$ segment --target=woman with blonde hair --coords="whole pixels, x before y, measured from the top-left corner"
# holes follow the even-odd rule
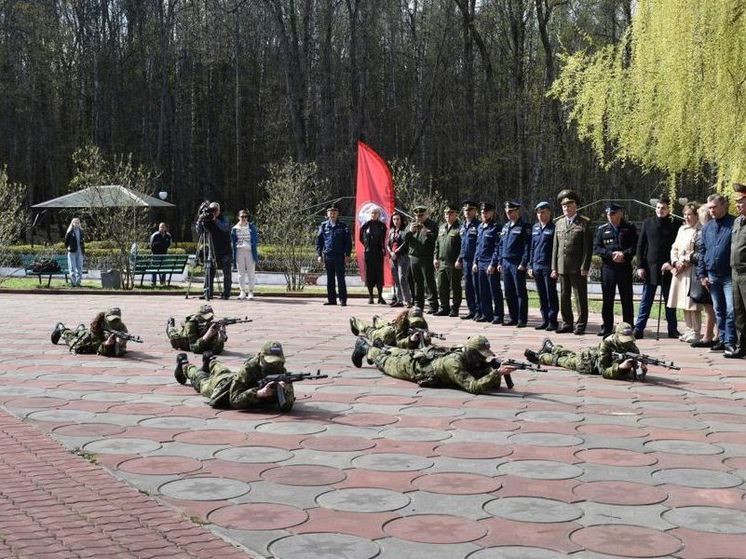
[[[687,330],[678,339],[683,342],[690,343],[700,340],[701,320],[701,312],[699,304],[691,299],[689,295],[692,281],[692,263],[691,258],[695,250],[695,239],[699,230],[702,226],[699,221],[698,210],[700,204],[688,203],[683,207],[684,223],[679,229],[670,253],[670,263],[665,263],[662,270],[671,272],[672,278],[667,306],[669,308],[683,310]]]
[[[82,272],[84,265],[84,257],[85,251],[84,236],[79,217],[74,217],[71,221],[66,233],[64,243],[67,250],[68,262],[68,268],[70,276],[71,287],[77,287],[81,286]]]
[[[700,282],[695,279],[691,284],[689,295],[705,312],[706,318],[704,333],[701,339],[691,342],[691,347],[711,347],[716,344],[715,333],[716,319],[710,295],[708,291],[701,286]],[[701,252],[701,247],[702,239],[701,234],[702,228],[711,218],[706,204],[702,204],[697,211],[700,224],[700,228],[697,231],[694,240],[694,251],[690,257],[690,261],[693,268],[696,267],[697,262]]]

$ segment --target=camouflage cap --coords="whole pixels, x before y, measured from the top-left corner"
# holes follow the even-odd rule
[[[476,336],[469,337],[464,345],[464,349],[478,351],[483,357],[488,358],[493,357],[494,355],[490,348],[490,344],[486,337],[480,335]]]
[[[633,329],[630,324],[625,322],[621,322],[616,326],[615,331],[615,337],[618,342],[622,343],[626,343],[633,342],[635,338],[634,337]]]
[[[417,306],[414,306],[409,310],[408,315],[410,317],[421,317],[423,316],[423,312],[421,308]]]
[[[200,306],[198,313],[201,316],[206,319],[211,318],[213,317],[214,313],[212,308],[211,305],[210,305],[205,304]]]
[[[263,345],[260,351],[260,355],[267,364],[285,363],[285,359],[282,345],[276,341],[266,341]]]
[[[107,309],[105,318],[108,320],[116,319],[121,318],[121,309],[117,307],[114,307]]]

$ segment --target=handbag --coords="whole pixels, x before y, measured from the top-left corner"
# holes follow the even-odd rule
[[[689,298],[696,303],[701,304],[712,304],[712,299],[708,290],[702,286],[696,275],[696,266],[691,266],[691,277],[690,286],[688,294]]]

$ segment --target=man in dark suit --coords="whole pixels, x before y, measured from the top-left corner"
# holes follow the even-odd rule
[[[643,291],[634,328],[635,339],[643,338],[645,329],[655,298],[657,287],[660,286],[663,305],[667,301],[672,277],[670,273],[664,273],[663,268],[670,260],[671,247],[676,237],[680,224],[679,220],[673,218],[670,213],[670,199],[666,196],[662,196],[656,205],[655,211],[656,215],[645,220],[642,225],[638,241],[637,252],[637,274],[644,282]],[[678,338],[676,310],[666,307],[665,313],[669,338]]]
[[[563,323],[556,333],[566,333],[573,332],[577,335],[585,334],[588,316],[587,280],[591,263],[593,244],[593,232],[589,218],[579,215],[577,209],[580,197],[573,190],[564,190],[557,195],[564,214],[555,220],[556,227],[552,253],[552,277],[560,280],[560,309]],[[573,329],[574,319],[571,298],[573,292],[579,308],[578,319]]]

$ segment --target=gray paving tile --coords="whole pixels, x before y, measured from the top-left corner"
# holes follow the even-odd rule
[[[251,482],[251,492],[233,499],[237,504],[248,503],[274,503],[287,505],[302,509],[309,509],[318,507],[316,500],[320,494],[326,493],[334,489],[332,486],[294,486],[279,484],[267,481]]]
[[[552,499],[529,497],[504,497],[490,501],[485,504],[484,509],[490,515],[514,521],[542,523],[571,522],[583,516],[583,510],[577,506]]]
[[[103,437],[99,435],[85,436],[87,437],[77,436],[69,436],[52,433],[49,435],[69,450],[82,448],[87,444],[103,439]]]
[[[686,487],[715,489],[716,488],[727,488],[739,486],[743,483],[743,479],[728,473],[711,470],[696,469],[690,468],[675,468],[673,469],[663,469],[655,472],[652,477],[658,483],[668,483]]]
[[[395,511],[408,506],[411,500],[411,494],[407,495],[387,489],[367,488],[348,488],[346,489],[338,489],[319,495],[316,500],[320,507],[341,511],[370,513],[377,512]]]
[[[470,459],[454,458],[443,456],[433,458],[434,463],[431,468],[427,470],[427,474],[440,473],[447,473],[464,472],[489,476],[493,477],[497,475],[500,464],[506,463],[509,459],[509,457],[494,459]]]
[[[654,480],[652,474],[655,469],[654,467],[627,467],[603,465],[599,464],[586,463],[582,465],[584,473],[577,479],[584,482],[603,481],[627,481],[651,485],[655,485],[662,482]]]
[[[458,495],[435,493],[424,491],[413,491],[406,494],[412,500],[407,506],[397,511],[399,515],[406,516],[429,514],[437,515],[448,514],[455,514],[460,517],[478,520],[491,517],[484,509],[485,504],[496,497],[492,494],[482,494]]]
[[[567,412],[549,411],[522,411],[515,415],[518,420],[526,421],[548,423],[554,422],[567,423],[571,423],[583,421],[584,417],[580,414]]]
[[[434,464],[433,460],[412,455],[393,453],[381,453],[377,454],[369,454],[359,456],[353,460],[354,467],[381,471],[414,471],[423,470],[429,468]]]
[[[149,456],[177,456],[193,458],[201,460],[210,460],[217,454],[225,449],[230,448],[226,445],[213,445],[191,444],[174,441],[172,442],[164,442],[160,448],[148,453]]]
[[[708,427],[704,422],[694,419],[663,417],[643,417],[639,419],[639,424],[647,427],[699,431],[704,430]]]
[[[325,436],[356,436],[371,439],[380,437],[380,432],[384,429],[377,427],[361,427],[338,424],[328,424],[324,433]]]
[[[55,422],[60,423],[66,422],[73,423],[83,423],[98,422],[95,413],[81,410],[65,410],[49,409],[34,412],[29,414],[28,418],[35,421]]]
[[[91,442],[82,447],[88,452],[104,454],[140,454],[142,455],[150,453],[161,447],[160,443],[151,440],[132,438],[114,438],[112,437]]]
[[[688,506],[670,510],[664,513],[663,518],[676,526],[703,532],[722,534],[746,534],[746,515],[743,511],[719,507],[701,506]]]
[[[552,433],[516,433],[509,437],[510,443],[514,444],[531,445],[547,447],[564,447],[575,446],[583,443],[584,439],[577,436]]]
[[[534,479],[556,480],[563,479],[572,479],[583,475],[584,470],[577,466],[560,462],[545,460],[516,460],[503,463],[498,468],[498,473],[504,475],[512,475]]]
[[[467,559],[563,559],[568,556],[562,553],[542,548],[518,546],[503,546],[497,547],[486,548],[475,552],[467,557]]]
[[[326,430],[326,426],[322,424],[314,422],[306,421],[301,422],[297,421],[283,421],[279,422],[264,423],[256,427],[256,431],[264,433],[302,435],[308,435],[320,433]]]
[[[664,520],[661,515],[670,508],[660,504],[627,506],[613,505],[586,501],[576,504],[585,513],[576,522],[585,526],[608,524],[614,524],[635,525],[663,531],[671,529],[674,525]]]
[[[591,424],[595,423],[602,424],[609,424],[633,427],[639,427],[639,422],[640,416],[633,411],[626,413],[604,414],[588,413],[584,414],[585,424]]]
[[[401,406],[397,405],[369,404],[365,403],[353,403],[351,413],[368,413],[381,414],[393,416],[399,415],[399,410]]]
[[[420,441],[424,442],[433,441],[445,441],[453,436],[451,432],[441,430],[424,428],[401,428],[393,427],[384,429],[380,432],[380,436],[387,439],[402,441]]]
[[[273,542],[269,547],[270,552],[278,559],[372,559],[379,555],[380,549],[376,543],[356,536],[336,534],[305,534],[291,536]]]
[[[140,424],[146,427],[163,428],[175,428],[187,430],[202,429],[207,429],[212,428],[210,424],[206,419],[183,416],[170,416],[166,417],[153,417],[141,420]]]
[[[311,449],[301,448],[292,451],[293,456],[288,460],[283,462],[283,465],[320,465],[332,467],[339,469],[347,469],[353,467],[353,459],[364,454],[362,451],[344,452],[319,452]]]
[[[434,417],[457,417],[465,415],[465,409],[455,408],[440,407],[430,406],[408,406],[406,407],[400,407],[398,413],[402,415],[411,416]]]
[[[153,418],[152,416],[140,415],[121,414],[115,413],[103,412],[96,415],[95,422],[102,423],[125,426],[134,426],[147,419]]]
[[[654,440],[645,443],[645,448],[650,452],[661,452],[673,454],[690,455],[714,455],[721,454],[725,451],[722,447],[712,444],[693,441],[679,440]]]
[[[510,437],[516,434],[516,431],[500,431],[494,432],[457,430],[453,432],[452,437],[447,441],[448,443],[459,442],[484,442],[502,445],[503,444],[510,444]]]
[[[469,555],[480,548],[472,543],[454,544],[433,544],[415,543],[402,540],[395,538],[388,537],[375,541],[381,548],[381,553],[376,559],[402,559],[406,558],[417,559],[423,558],[432,559],[462,559],[471,556]]]
[[[290,533],[284,530],[243,530],[227,528],[211,524],[206,525],[211,531],[224,539],[232,542],[236,542],[242,546],[247,550],[250,557],[257,559],[270,559],[269,544],[282,538],[288,537]]]
[[[611,437],[607,437],[600,435],[584,435],[584,446],[588,449],[601,449],[605,448],[614,449],[621,449],[639,452],[646,452],[645,439],[640,437],[633,438]]]
[[[241,481],[215,477],[200,477],[196,478],[179,479],[167,482],[159,487],[158,491],[161,495],[175,499],[203,501],[217,501],[236,498],[248,493],[251,488],[249,484]]]
[[[255,446],[244,446],[240,447],[226,448],[215,453],[213,458],[235,462],[244,463],[273,463],[286,461],[293,457],[293,453],[287,450],[275,447]],[[198,447],[203,445],[194,445]]]
[[[116,477],[120,478],[142,492],[149,495],[157,495],[159,487],[171,481],[179,479],[179,475],[154,475],[136,474],[117,469],[115,473]]]

